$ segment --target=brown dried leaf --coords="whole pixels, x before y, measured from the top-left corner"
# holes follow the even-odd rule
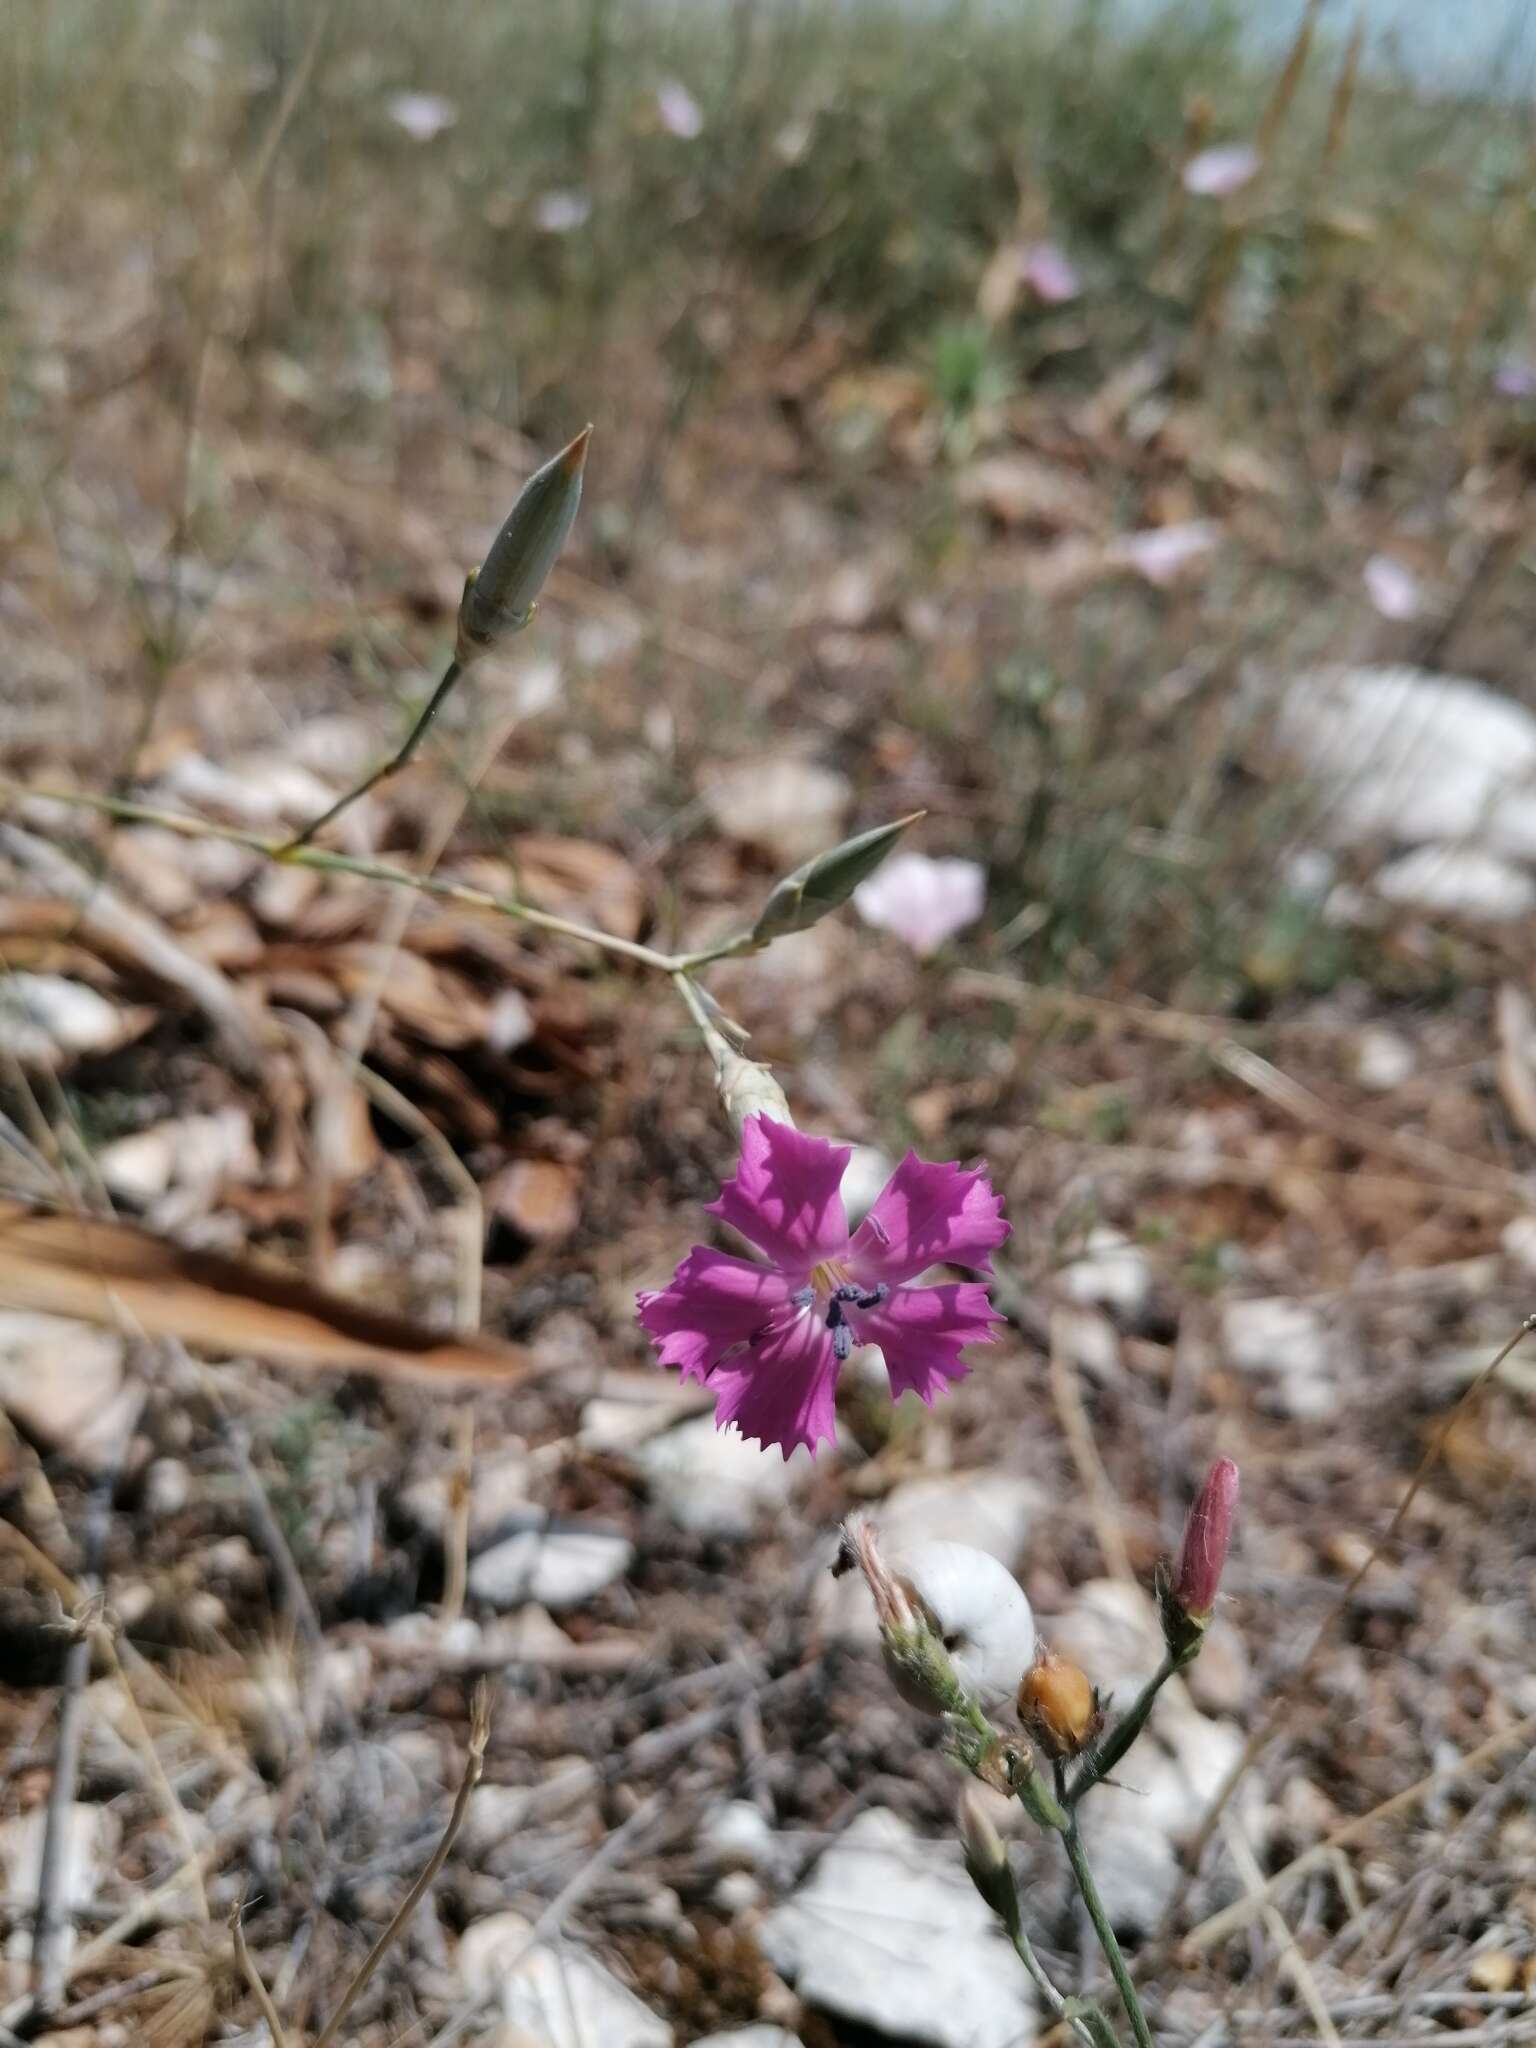
[[[979,507],[1005,527],[1024,527],[1051,532],[1067,529],[1099,530],[1105,520],[1093,489],[1072,471],[1021,452],[986,457],[972,464],[958,479],[957,494],[963,504]]]
[[[512,843],[523,895],[529,902],[560,915],[589,922],[614,935],[634,939],[644,924],[645,894],[641,880],[628,861],[608,847],[584,840],[550,835],[532,834],[520,836]]]
[[[526,1350],[490,1339],[448,1337],[400,1315],[368,1308],[262,1263],[184,1248],[135,1228],[0,1202],[0,1301],[10,1306],[178,1339],[192,1349],[224,1356],[248,1352],[304,1367],[355,1370],[385,1377],[474,1378],[516,1382],[534,1368]]]
[[[536,1242],[556,1242],[572,1234],[580,1219],[580,1174],[573,1165],[551,1160],[525,1159],[514,1161],[498,1175],[488,1191],[488,1203],[493,1212],[527,1238]]]

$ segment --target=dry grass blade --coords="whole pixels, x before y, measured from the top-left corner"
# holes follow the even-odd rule
[[[205,1017],[226,1053],[243,1073],[259,1074],[262,1060],[262,1028],[243,998],[220,971],[193,957],[154,917],[130,904],[99,877],[93,876],[45,840],[12,824],[0,824],[0,845],[27,872],[73,907],[82,939],[109,959],[124,963],[182,997]]]
[[[180,1340],[191,1349],[221,1355],[248,1353],[302,1367],[347,1369],[389,1377],[517,1381],[534,1368],[523,1348],[485,1338],[446,1336],[405,1316],[369,1308],[261,1263],[185,1248],[128,1225],[52,1213],[12,1201],[0,1201],[0,1303]]]
[[[1307,0],[1302,17],[1259,124],[1256,145],[1260,157],[1266,157],[1272,148],[1294,101],[1309,55],[1322,0]]]
[[[1206,1951],[1239,1930],[1303,1877],[1330,1864],[1344,1845],[1356,1841],[1378,1823],[1410,1811],[1433,1792],[1441,1792],[1455,1781],[1469,1776],[1504,1750],[1529,1741],[1536,1735],[1535,1713],[1498,1732],[1459,1759],[1450,1769],[1436,1768],[1404,1790],[1334,1830],[1324,1841],[1315,1844],[1262,1883],[1261,1889],[1228,1906],[1195,1927],[1183,1940],[1180,1950],[1189,1958]]]
[[[274,2048],[288,2048],[288,2040],[279,2015],[247,1945],[242,1926],[243,1901],[237,1901],[230,1911],[229,1922],[237,1962],[254,1996],[266,2022]]]
[[[472,1794],[481,1777],[490,1730],[490,1695],[485,1681],[477,1686],[471,1709],[471,1736],[466,1766],[447,1825],[434,1851],[389,1923],[365,1959],[314,2043],[314,2048],[330,2048],[346,2018],[441,1869],[462,1826]]]
[[[1316,1978],[1287,1921],[1274,1903],[1263,1896],[1264,1886],[1262,1871],[1245,1834],[1229,1814],[1224,1821],[1224,1837],[1248,1897],[1259,1910],[1280,1953],[1284,1969],[1293,1982],[1322,2039],[1331,2048],[1340,2048],[1340,2037],[1321,1994]]]
[[[1365,36],[1364,12],[1357,10],[1330,104],[1322,165],[1327,169],[1335,163],[1342,147],[1345,130],[1354,100]]]
[[[1524,1192],[1520,1178],[1499,1167],[1462,1154],[1434,1139],[1411,1132],[1378,1128],[1367,1119],[1331,1107],[1318,1096],[1249,1048],[1234,1043],[1216,1047],[1214,1057],[1225,1071],[1301,1123],[1322,1130],[1366,1152],[1391,1156],[1419,1169],[1454,1180],[1460,1178],[1520,1197]]]

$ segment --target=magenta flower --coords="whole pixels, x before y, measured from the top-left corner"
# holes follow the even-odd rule
[[[833,1439],[837,1373],[856,1345],[877,1344],[883,1352],[893,1398],[913,1390],[929,1405],[945,1385],[966,1375],[959,1353],[968,1343],[992,1341],[995,1317],[983,1282],[912,1285],[929,1265],[949,1262],[989,1273],[991,1253],[1010,1232],[984,1173],[905,1157],[851,1238],[840,1189],[851,1151],[758,1114],[743,1124],[739,1170],[709,1209],[765,1254],[766,1265],[697,1245],[679,1265],[670,1286],[638,1296],[639,1317],[664,1364],[715,1389],[717,1426],[735,1423],[743,1435],[784,1451]]]

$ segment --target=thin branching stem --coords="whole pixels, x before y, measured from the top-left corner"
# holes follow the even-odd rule
[[[229,1914],[229,1923],[237,1962],[268,2026],[273,2048],[289,2048],[288,2039],[275,2005],[246,1942],[242,1925],[243,1901],[237,1901]]]
[[[465,1769],[446,1828],[433,1852],[384,1931],[372,1947],[313,2044],[313,2048],[330,2048],[349,2014],[379,1966],[438,1875],[463,1824],[473,1792],[481,1777],[490,1729],[489,1693],[483,1684],[476,1691],[472,1709],[470,1744]]]
[[[400,748],[372,771],[364,780],[345,793],[307,823],[295,837],[280,848],[278,858],[291,859],[322,830],[358,801],[400,771],[409,763],[446,699],[463,674],[462,666],[456,658],[449,663]]]
[[[519,900],[388,864],[289,841],[273,840],[252,831],[89,792],[30,788],[0,777],[0,800],[35,800],[97,811],[125,822],[151,824],[189,838],[213,838],[245,847],[270,860],[323,872],[348,874],[394,887],[402,887],[564,936],[670,975],[679,972],[685,961],[642,944],[538,909]],[[705,957],[724,957],[723,951]]]
[[[1102,1901],[1082,1844],[1075,1815],[1060,1834],[1076,1886],[1110,1970],[1139,2048],[1154,2048],[1153,2038],[1137,1992],[1112,1925]]]

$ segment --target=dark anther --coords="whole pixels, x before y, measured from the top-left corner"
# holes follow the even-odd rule
[[[847,1320],[847,1308],[866,1310],[876,1307],[888,1297],[889,1287],[881,1282],[875,1288],[866,1291],[856,1283],[842,1283],[830,1295],[826,1317],[826,1325],[831,1333],[834,1355],[839,1362],[847,1361],[853,1347],[854,1334]]]

